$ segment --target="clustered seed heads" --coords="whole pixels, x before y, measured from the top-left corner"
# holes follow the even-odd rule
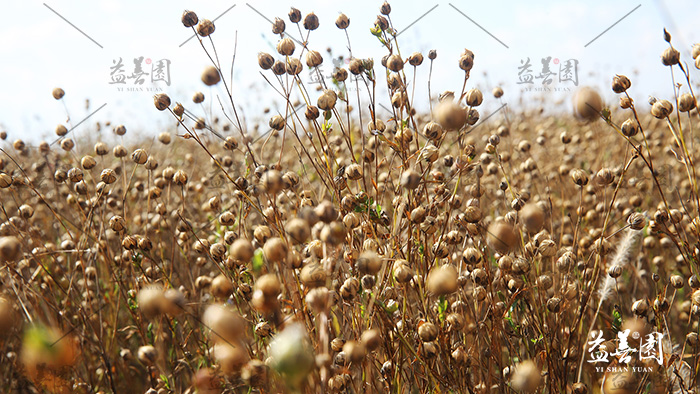
[[[36,391],[69,392],[83,386],[93,392],[299,392],[445,392],[490,393],[693,392],[698,378],[700,287],[698,273],[700,226],[694,136],[698,107],[684,48],[674,48],[667,30],[661,59],[680,80],[671,96],[637,103],[630,78],[621,74],[604,77],[620,100],[607,107],[602,94],[588,86],[571,93],[573,116],[549,106],[545,95],[529,109],[512,109],[480,120],[480,114],[505,96],[503,88],[485,83],[472,50],[438,59],[436,49],[416,53],[393,26],[402,24],[387,2],[378,5],[367,26],[384,51],[379,69],[355,47],[349,16],[337,13],[334,27],[314,13],[291,8],[264,28],[276,49],[257,53],[257,64],[276,99],[245,117],[218,61],[226,49],[216,48],[215,23],[184,10],[180,22],[199,38],[207,66],[191,78],[227,91],[211,98],[196,90],[183,99],[177,89],[152,96],[158,115],[170,120],[149,139],[127,122],[97,122],[88,141],[64,121],[55,127],[56,143],[40,142],[2,130],[4,156],[0,158],[0,366],[0,391]],[[653,333],[663,334],[663,365],[633,356],[626,364],[615,353],[628,331],[627,345],[638,351]],[[464,79],[448,81],[443,92],[430,92],[432,75],[448,67],[464,71]],[[328,48],[315,47],[318,35],[335,31],[344,41]],[[424,84],[427,75],[429,98],[412,89]],[[697,68],[700,63],[700,44],[690,50]],[[302,77],[306,71],[319,79],[313,87]],[[607,353],[610,363],[586,362]],[[58,88],[51,95],[60,101],[66,92]],[[255,83],[246,98],[257,98]],[[418,69],[427,58],[430,69]],[[291,38],[301,31],[303,42]]]

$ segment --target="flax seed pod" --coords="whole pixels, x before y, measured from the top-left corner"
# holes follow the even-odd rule
[[[311,31],[317,29],[319,26],[319,20],[317,16],[312,12],[305,17],[303,23],[304,28]]]
[[[663,119],[669,116],[673,111],[673,105],[667,100],[656,100],[652,106],[651,113],[655,118],[659,119]]]
[[[143,364],[149,366],[154,365],[158,357],[158,352],[156,348],[150,345],[142,346],[138,348],[137,356],[138,360]]]
[[[431,269],[426,282],[426,289],[430,292],[438,296],[445,295],[455,292],[458,288],[457,275],[457,271],[452,265],[445,265]]]
[[[626,91],[631,87],[631,82],[628,77],[627,77],[623,75],[617,75],[613,78],[612,85],[612,90],[616,93],[622,93]]]
[[[579,119],[587,121],[591,121],[601,117],[599,115],[603,108],[603,102],[601,97],[594,89],[587,87],[583,87],[577,91],[573,98],[574,112]]]
[[[264,243],[263,252],[264,255],[267,260],[274,263],[279,263],[283,262],[286,258],[288,254],[288,249],[286,244],[280,237],[275,237],[271,238]]]
[[[387,68],[392,71],[394,72],[398,72],[402,70],[404,65],[404,63],[400,56],[399,56],[395,54],[389,57],[387,61]]]
[[[206,67],[201,76],[201,79],[204,84],[208,86],[212,86],[218,84],[221,79],[220,73],[216,67],[210,65]]]
[[[467,73],[469,73],[472,68],[474,64],[474,54],[471,50],[466,49],[465,50],[462,54],[459,60],[459,67]]]
[[[481,91],[477,89],[471,89],[467,92],[465,100],[467,105],[473,107],[480,106],[483,101],[483,95]]]
[[[21,248],[21,244],[17,238],[13,236],[5,236],[0,238],[0,261],[5,262],[9,262],[14,261],[20,256]]]
[[[289,10],[288,16],[291,22],[296,24],[297,23],[301,21],[301,11],[293,7]]]
[[[533,360],[527,360],[518,364],[516,367],[511,380],[512,387],[519,392],[530,393],[535,392],[540,385],[542,379],[540,370]]]
[[[213,296],[219,299],[226,299],[232,294],[234,289],[232,281],[223,275],[219,275],[211,281],[211,292]]]
[[[199,22],[198,17],[195,12],[187,10],[186,9],[183,13],[181,20],[184,26],[188,28],[191,27],[195,26]]]
[[[73,140],[69,138],[66,138],[60,141],[62,142],[60,143],[61,147],[64,151],[68,151],[72,150],[75,145]]]
[[[571,172],[571,177],[574,183],[578,186],[582,187],[587,185],[588,183],[588,176],[584,170],[580,169],[576,169]]]
[[[693,95],[689,93],[684,93],[679,99],[678,108],[680,112],[688,112],[696,108],[697,104],[697,101]]]
[[[421,65],[424,59],[422,54],[418,52],[414,52],[408,59],[409,64],[415,67]]]
[[[203,19],[199,21],[199,22],[196,29],[198,34],[203,37],[206,37],[212,34],[215,30],[215,26],[213,22],[209,20],[205,19]]]
[[[631,119],[628,119],[623,122],[621,126],[621,130],[623,134],[624,135],[628,137],[632,137],[636,135],[638,132],[638,126],[636,122]]]
[[[279,54],[283,55],[284,56],[290,56],[294,53],[295,49],[295,45],[293,41],[289,37],[285,37],[279,41],[276,48]]]
[[[260,67],[264,70],[267,70],[271,68],[275,62],[273,57],[269,54],[268,53],[260,52],[258,55],[258,63]]]
[[[55,131],[56,135],[60,137],[61,137],[66,135],[68,131],[66,127],[64,125],[60,124],[56,127]]]
[[[343,30],[348,28],[349,26],[350,21],[348,17],[345,14],[341,13],[336,20],[335,25],[336,23],[337,28],[341,29]]]
[[[518,244],[520,240],[516,230],[511,225],[501,222],[495,222],[488,229],[487,242],[491,247],[500,253],[505,254],[514,249]]]
[[[467,120],[467,112],[457,104],[450,100],[446,100],[437,105],[435,112],[435,118],[442,127],[447,130],[457,130],[463,127]]]
[[[233,259],[241,263],[245,264],[251,261],[254,254],[254,250],[251,242],[244,238],[239,238],[231,245],[230,250],[230,254]]]
[[[678,64],[680,59],[680,52],[674,48],[672,47],[668,47],[670,48],[666,48],[662,54],[662,63],[666,66],[672,66]]]
[[[273,34],[282,34],[285,30],[285,21],[279,18],[277,16],[272,24],[272,30]]]
[[[52,95],[54,99],[59,100],[63,98],[65,94],[64,90],[60,88],[54,88],[52,92]]]
[[[325,111],[330,111],[335,107],[337,99],[337,94],[332,90],[328,89],[324,90],[323,94],[318,98],[317,103],[318,108]]]
[[[168,95],[163,93],[159,93],[154,96],[154,103],[156,107],[159,111],[163,111],[169,107],[171,103],[170,99]]]
[[[495,98],[500,98],[502,97],[504,93],[502,88],[500,87],[495,87],[492,92],[492,93]]]
[[[306,63],[309,68],[317,67],[322,64],[323,60],[323,58],[319,52],[314,50],[310,50],[312,51],[307,52],[306,59]]]

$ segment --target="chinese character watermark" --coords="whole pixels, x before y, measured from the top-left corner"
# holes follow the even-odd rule
[[[639,341],[639,348],[630,347],[630,329],[617,332],[617,347],[614,351],[606,346],[602,331],[595,332],[591,333],[591,340],[587,342],[586,350],[589,355],[587,362],[593,364],[604,363],[608,363],[615,359],[617,360],[618,364],[625,365],[631,362],[635,354],[642,362],[647,360],[656,361],[661,367],[664,362],[664,357],[662,345],[663,333],[653,332],[643,336],[636,332],[632,333],[632,338]],[[632,367],[632,372],[646,372],[649,367]],[[605,372],[609,371],[611,367],[600,367],[596,365],[596,372]]]
[[[161,82],[170,87],[171,80],[170,75],[171,60],[167,59],[152,60],[143,56],[132,58],[131,65],[127,67],[126,63],[122,57],[112,60],[112,64],[109,68],[110,84],[119,86],[132,85],[136,87],[143,85],[146,80],[150,79],[151,84]],[[126,88],[127,91],[143,90],[152,91],[158,90],[160,88],[146,88],[142,89]],[[124,87],[118,87],[118,91],[124,91]]]
[[[571,84],[577,87],[579,82],[578,71],[579,60],[575,59],[562,60],[548,56],[540,59],[540,67],[534,66],[530,58],[521,59],[518,68],[518,79],[517,84],[529,86],[534,86],[531,88],[525,90],[549,91],[547,90],[569,90],[568,87],[558,88],[560,87],[550,88],[558,84]],[[541,85],[546,88],[534,88],[536,83]],[[555,77],[557,81],[555,85]]]

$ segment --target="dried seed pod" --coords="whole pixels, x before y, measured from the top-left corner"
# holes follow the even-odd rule
[[[588,176],[584,170],[580,169],[576,169],[571,172],[571,177],[573,181],[577,186],[581,186],[582,187],[588,184]]]
[[[207,328],[211,329],[212,339],[216,342],[222,342],[237,343],[242,339],[245,334],[246,324],[239,314],[232,308],[223,304],[213,304],[206,309],[202,317],[203,322]]]
[[[435,324],[428,322],[424,322],[418,326],[418,335],[420,339],[424,342],[430,342],[434,341],[437,337],[439,333],[439,329]]]
[[[405,188],[409,190],[415,190],[420,184],[421,178],[420,174],[412,169],[408,169],[402,173],[401,178],[401,185]]]
[[[14,261],[20,256],[21,248],[21,244],[18,238],[11,236],[4,236],[0,238],[0,262],[9,262]]]
[[[155,95],[154,96],[154,103],[156,107],[159,111],[163,111],[169,107],[171,103],[170,99],[168,95],[164,93],[160,93]]]
[[[145,365],[149,366],[154,365],[158,357],[158,352],[156,348],[150,345],[142,346],[138,348],[137,356],[138,360]]]
[[[201,76],[201,79],[204,84],[208,86],[212,86],[217,84],[221,81],[221,76],[217,68],[210,65],[206,67]]]
[[[230,255],[234,260],[244,264],[248,263],[252,260],[254,253],[254,249],[250,241],[244,238],[240,238],[234,241],[230,248]]]
[[[320,66],[323,62],[323,58],[321,54],[317,51],[313,50],[310,50],[306,55],[306,62],[307,66],[311,68]]]
[[[398,72],[402,70],[403,68],[404,63],[400,56],[399,56],[395,54],[390,56],[387,60],[387,65],[386,65],[388,69],[394,72]]]
[[[272,30],[273,34],[282,34],[285,30],[285,21],[279,18],[277,16],[272,24]]]
[[[491,247],[500,253],[505,254],[516,248],[520,241],[520,238],[517,232],[513,226],[509,224],[501,222],[497,222],[490,225],[488,229],[487,242]]]
[[[298,75],[303,69],[303,67],[300,60],[296,58],[289,58],[287,61],[286,66],[286,70],[287,74],[292,75]]]
[[[337,28],[342,29],[347,29],[349,26],[350,21],[348,17],[345,14],[341,13],[336,20],[335,25],[336,23]]]
[[[194,11],[185,10],[183,13],[181,20],[184,26],[188,28],[197,25],[199,21],[198,17]]]
[[[199,21],[199,22],[196,29],[198,34],[203,37],[206,37],[212,34],[215,30],[215,26],[213,22],[209,20],[205,19],[203,19]]]
[[[355,341],[347,341],[343,346],[343,351],[347,356],[350,362],[354,363],[358,363],[362,361],[366,354],[366,349],[363,344]]]
[[[285,37],[279,41],[276,48],[279,54],[283,55],[284,56],[292,56],[295,50],[295,45],[292,39],[288,37]]]
[[[337,94],[332,90],[328,89],[324,90],[323,94],[318,98],[317,103],[318,108],[325,111],[330,111],[335,107],[337,99]]]
[[[290,237],[292,241],[298,244],[302,244],[307,241],[311,234],[309,223],[305,220],[299,218],[295,218],[286,223],[285,230]]]
[[[418,52],[414,52],[408,59],[408,63],[413,66],[417,66],[421,65],[424,59],[422,54]]]
[[[680,59],[680,52],[674,48],[670,47],[665,49],[661,56],[662,62],[665,66],[672,66],[678,64]]]
[[[481,91],[477,89],[471,89],[467,92],[465,100],[467,105],[473,107],[480,106],[483,101],[483,96]]]
[[[459,59],[459,67],[467,73],[469,73],[471,70],[474,64],[474,54],[471,50],[466,49],[465,50]]]
[[[639,129],[637,123],[631,119],[628,119],[623,122],[621,126],[621,130],[623,134],[624,135],[628,137],[632,137],[637,134]]]
[[[286,258],[288,253],[288,249],[286,244],[280,237],[275,237],[271,238],[264,243],[263,252],[266,259],[271,262],[275,263],[279,263],[283,262]]]
[[[258,55],[258,63],[260,67],[264,70],[268,70],[268,69],[272,68],[273,65],[275,61],[273,57],[269,54],[268,53],[260,52]]]
[[[167,302],[162,288],[158,286],[150,286],[140,290],[137,297],[137,304],[142,313],[148,318],[152,318],[164,313]]]
[[[327,276],[326,272],[320,264],[316,262],[313,262],[308,264],[303,267],[300,273],[300,279],[304,285],[310,288],[320,287],[325,285]]]
[[[305,16],[303,23],[304,28],[311,31],[317,29],[319,26],[319,19],[313,12]]]
[[[300,10],[296,9],[297,8],[292,7],[289,12],[288,15],[289,18],[292,23],[298,23],[300,20],[301,22],[301,14]]]
[[[669,116],[673,111],[673,105],[667,100],[658,100],[653,103],[651,110],[651,114],[658,119],[663,119]]]
[[[622,93],[626,91],[631,87],[631,82],[628,77],[627,77],[623,75],[617,75],[613,78],[612,85],[612,90],[616,93]]]
[[[457,276],[457,271],[452,265],[444,265],[442,266],[436,267],[431,270],[426,281],[426,289],[430,292],[436,295],[446,295],[454,292],[458,289]]]
[[[603,101],[600,95],[594,90],[588,87],[580,88],[573,97],[574,113],[580,119],[587,121],[591,121],[600,117],[600,114],[603,108]]]
[[[518,392],[531,393],[536,391],[540,384],[542,379],[540,370],[533,360],[527,360],[520,363],[516,366],[511,379],[512,387]]]
[[[680,112],[689,112],[697,107],[697,101],[695,97],[690,93],[683,93],[679,99],[678,108]]]
[[[54,88],[52,92],[52,95],[54,99],[59,100],[63,98],[65,94],[64,90],[60,88]]]
[[[462,128],[467,121],[467,115],[466,111],[454,102],[450,100],[444,100],[435,108],[435,118],[442,127],[447,130],[457,130]]]
[[[68,131],[66,127],[64,125],[60,124],[56,127],[55,131],[56,135],[60,137],[61,137],[66,135]]]
[[[545,212],[538,204],[534,203],[528,203],[520,210],[519,214],[521,221],[525,227],[528,232],[533,233],[539,232],[542,228],[544,224],[545,218]]]
[[[145,164],[148,158],[148,155],[145,150],[141,149],[136,149],[132,154],[132,160],[137,164],[141,165]]]
[[[226,277],[222,274],[220,274],[211,281],[210,289],[213,296],[219,299],[226,299],[232,294],[234,289],[231,280]]]
[[[495,98],[499,98],[503,96],[504,93],[502,88],[501,87],[497,87],[493,89],[492,93]]]
[[[363,332],[361,336],[361,342],[367,350],[371,352],[376,349],[381,345],[382,341],[381,332],[377,329],[370,329]]]

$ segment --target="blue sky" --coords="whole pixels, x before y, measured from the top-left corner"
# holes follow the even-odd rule
[[[267,106],[275,113],[279,100],[261,76],[255,55],[262,50],[274,54],[276,39],[268,23],[251,8],[270,18],[282,17],[295,38],[300,35],[286,17],[292,4],[306,14],[314,10],[320,20],[320,27],[310,35],[309,47],[325,54],[323,71],[327,76],[332,69],[331,58],[324,49],[331,46],[334,55],[348,55],[345,36],[333,23],[340,11],[350,16],[349,32],[354,56],[376,58],[376,64],[386,52],[369,32],[379,10],[380,1],[331,2],[316,0],[288,2],[168,1],[29,1],[4,4],[5,21],[0,27],[2,61],[0,105],[0,129],[7,131],[11,139],[22,138],[35,141],[51,138],[57,124],[75,124],[103,104],[108,104],[75,130],[76,137],[93,132],[96,121],[127,125],[128,133],[155,135],[174,123],[171,118],[154,110],[151,91],[121,91],[111,82],[110,66],[121,57],[128,75],[133,71],[133,58],[144,56],[144,71],[151,72],[146,60],[170,59],[170,85],[148,79],[140,87],[161,89],[196,114],[220,113],[215,96],[224,94],[220,86],[209,89],[198,78],[209,61],[195,39],[181,45],[192,33],[179,22],[183,9],[192,9],[202,18],[213,19],[234,5],[217,23],[213,38],[224,67],[228,72],[237,34],[237,47],[233,86],[234,98],[252,127],[256,116]],[[612,76],[619,72],[632,78],[631,94],[641,103],[650,95],[672,98],[670,70],[660,64],[660,55],[667,45],[662,39],[662,28],[667,27],[673,36],[673,41],[689,62],[689,47],[700,40],[694,19],[700,14],[700,2],[689,0],[665,1],[514,1],[456,1],[444,2],[394,1],[391,17],[395,27],[402,32],[398,40],[403,56],[419,50],[427,58],[428,49],[438,50],[433,72],[432,93],[461,89],[463,73],[457,66],[458,55],[467,47],[475,53],[475,65],[467,87],[478,87],[487,92],[497,85],[506,90],[503,99],[514,110],[526,105],[534,106],[539,98],[544,98],[547,110],[564,109],[558,102],[567,102],[576,88],[570,81],[553,81],[548,92],[526,91],[519,82],[518,67],[523,59],[530,58],[534,75],[541,72],[541,58],[578,60],[578,84],[598,87],[609,102],[615,98],[609,87]],[[428,60],[416,70],[416,105],[419,110],[428,108],[427,94]],[[487,94],[481,117],[498,108],[502,104]],[[59,86],[66,90],[65,106],[51,97],[52,88]],[[198,90],[207,96],[203,106],[193,104],[190,97]],[[635,11],[591,43],[593,39],[636,7]],[[87,38],[54,13],[53,9],[92,38]],[[458,12],[459,10],[488,31],[494,38]],[[541,80],[536,80],[532,87],[542,88]],[[693,76],[698,77],[698,70],[691,66]],[[551,70],[557,72],[559,66],[551,63]],[[301,75],[310,82],[308,70]],[[135,86],[130,79],[124,88]],[[416,19],[433,10],[409,27]],[[66,107],[71,118],[67,122]]]

